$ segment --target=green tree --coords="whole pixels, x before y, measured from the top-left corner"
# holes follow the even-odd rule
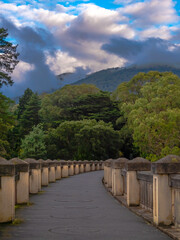
[[[8,140],[8,134],[9,130],[13,127],[14,123],[14,118],[12,114],[13,113],[10,113],[9,109],[12,102],[11,100],[0,93],[0,154],[1,156],[9,158],[10,157],[9,152],[10,148]]]
[[[38,95],[37,94],[33,94],[30,98],[30,99],[25,106],[25,109],[22,114],[20,119],[19,120],[20,132],[20,136],[22,137],[28,134],[32,129],[35,124],[35,126],[38,125],[40,122],[39,112],[40,108],[40,99]]]
[[[93,85],[87,84],[83,84],[79,86],[68,85],[54,92],[55,93],[45,95],[42,99],[40,114],[45,124],[49,127],[56,127],[62,122],[66,120],[73,120],[72,117],[71,112],[68,111],[69,108],[73,107],[74,100],[80,96],[96,93],[98,93],[100,90]]]
[[[28,88],[27,88],[24,93],[22,97],[19,98],[19,103],[17,109],[17,119],[20,119],[25,110],[26,110],[26,106],[30,100],[31,96],[34,94],[32,90]]]
[[[121,148],[121,142],[118,131],[115,131],[110,123],[106,123],[102,121],[90,120],[81,120],[79,121],[66,121],[59,125],[58,129],[49,130],[46,141],[47,145],[48,157],[68,159],[106,159],[111,157],[115,158],[119,156]]]
[[[30,158],[41,159],[39,158],[45,159],[46,157],[47,151],[46,153],[45,138],[45,133],[44,133],[42,124],[40,124],[38,125],[33,127],[32,131],[27,135],[25,137],[22,141],[20,153],[20,157],[23,158]]]
[[[171,154],[176,153],[180,150],[180,87],[180,79],[175,75],[171,73],[167,73],[162,75],[157,81],[150,81],[145,84],[141,89],[139,94],[139,98],[136,99],[135,103],[123,104],[122,107],[126,113],[128,121],[128,125],[132,132],[134,141],[134,145],[139,148],[142,155],[152,160],[156,160],[161,157],[167,154]]]
[[[11,78],[11,74],[13,71],[18,62],[17,58],[19,54],[16,51],[17,45],[14,45],[6,40],[6,39],[8,35],[7,30],[3,28],[0,28],[0,88],[1,88],[3,84],[8,85],[12,85],[13,83],[12,79]]]

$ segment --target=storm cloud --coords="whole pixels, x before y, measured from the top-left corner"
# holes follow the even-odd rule
[[[117,56],[125,58],[129,61],[127,63],[128,65],[133,64],[141,65],[156,64],[161,64],[172,65],[178,67],[180,67],[180,60],[179,56],[180,52],[180,46],[176,44],[173,44],[168,41],[162,39],[156,38],[152,38],[141,41],[130,40],[123,38],[114,38],[109,41],[109,43],[104,44],[101,48],[109,53],[112,53],[117,55]]]

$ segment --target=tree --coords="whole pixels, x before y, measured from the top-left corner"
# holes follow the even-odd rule
[[[0,156],[2,156],[8,158],[9,156],[9,152],[10,148],[8,140],[8,134],[9,130],[13,127],[14,122],[14,118],[12,114],[10,113],[9,109],[10,105],[12,102],[11,100],[0,93]]]
[[[152,160],[156,160],[168,154],[172,154],[180,152],[180,85],[180,78],[175,75],[171,73],[167,73],[162,75],[157,81],[148,82],[141,88],[139,96],[134,103],[124,104],[122,107],[126,113],[128,121],[128,125],[132,132],[134,141],[134,145],[140,149],[141,155]]]
[[[7,30],[3,28],[0,28],[0,88],[1,88],[3,84],[8,85],[8,84],[12,86],[13,82],[10,75],[13,71],[18,62],[17,58],[19,54],[16,51],[17,45],[14,45],[6,40],[6,39],[8,35]]]
[[[33,126],[35,126],[39,124],[40,122],[39,112],[40,108],[40,100],[38,95],[37,94],[33,94],[30,98],[30,99],[25,106],[25,109],[22,114],[19,120],[20,129],[20,133],[21,137],[25,136],[26,135],[32,130]]]
[[[73,107],[74,100],[80,96],[96,93],[101,92],[98,88],[93,85],[87,84],[83,84],[79,86],[68,85],[54,92],[55,93],[45,95],[42,99],[40,114],[45,124],[49,127],[56,127],[62,122],[66,120],[73,120],[70,112],[66,110],[72,107]]]
[[[120,152],[121,148],[121,140],[118,131],[114,130],[111,123],[106,123],[102,121],[90,120],[83,120],[79,121],[66,121],[59,125],[58,129],[49,130],[46,141],[47,145],[48,157],[58,158],[65,159],[101,159],[114,158],[119,157]]]
[[[88,94],[78,96],[72,101],[71,106],[70,106],[63,108],[63,114],[67,121],[68,120],[77,120],[90,119],[94,119],[98,121],[101,120],[108,123],[108,122],[112,122],[115,127],[116,120],[120,115],[120,114],[117,103],[110,100],[110,93],[99,91],[101,92]]]
[[[40,124],[38,125],[33,127],[32,131],[27,135],[25,137],[22,141],[20,153],[20,157],[23,158],[33,158],[38,159],[42,158],[45,159],[46,157],[47,151],[46,153],[45,138],[45,133],[44,133],[42,124]]]
[[[31,89],[27,88],[24,93],[22,97],[19,98],[19,103],[17,109],[17,119],[20,119],[22,115],[26,109],[26,106],[30,100],[31,96],[33,95],[33,91]]]

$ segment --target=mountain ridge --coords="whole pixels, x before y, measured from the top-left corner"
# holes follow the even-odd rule
[[[75,82],[71,84],[74,85],[79,85],[84,83],[89,84],[93,84],[101,90],[106,91],[112,92],[113,91],[118,87],[118,85],[124,82],[130,81],[134,76],[140,72],[158,71],[161,72],[172,72],[180,77],[180,68],[175,67],[167,65],[163,65],[139,66],[134,65],[129,67],[115,68],[111,68],[102,70],[88,75],[84,78]]]

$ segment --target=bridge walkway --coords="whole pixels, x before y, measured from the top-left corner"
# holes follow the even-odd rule
[[[166,240],[171,239],[154,227],[148,224],[141,218],[137,216],[121,205],[107,192],[102,183],[103,171],[97,171],[78,175],[58,181],[43,189],[44,192],[40,194],[31,196],[30,201],[34,203],[32,206],[17,209],[17,219],[23,219],[23,223],[14,226],[6,225],[0,225],[0,239],[3,240],[72,240],[155,240]]]

